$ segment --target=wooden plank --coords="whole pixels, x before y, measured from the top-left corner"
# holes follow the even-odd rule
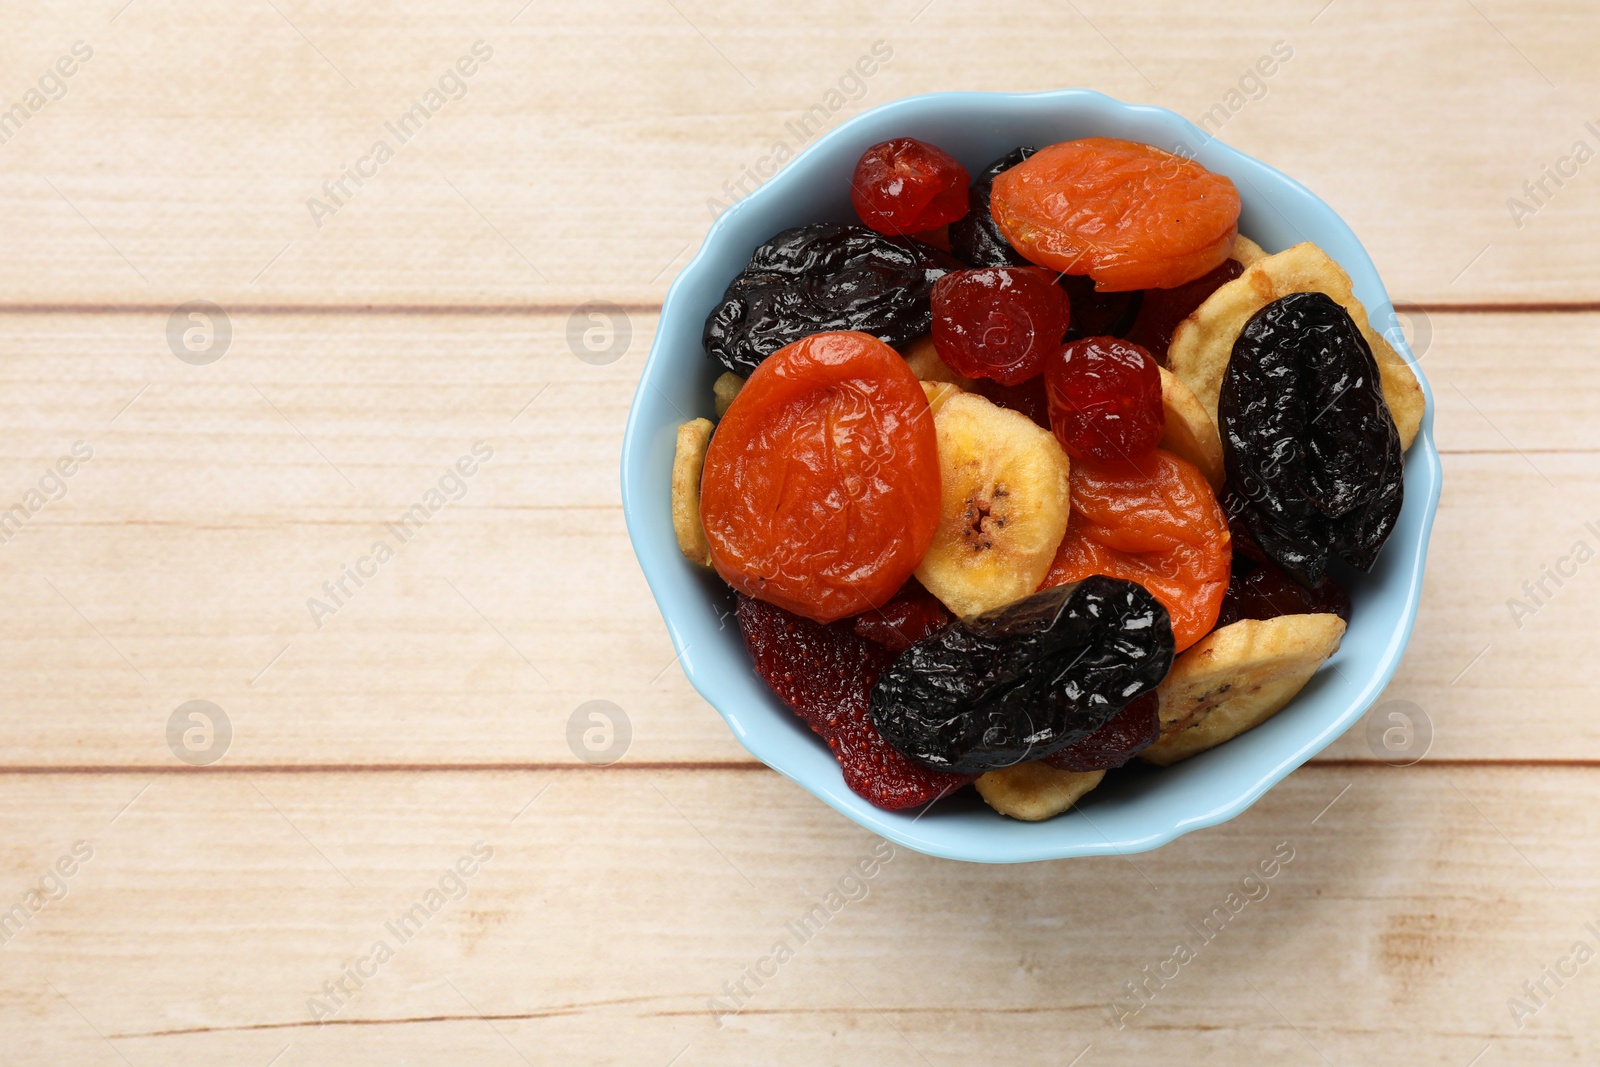
[[[372,316],[237,315],[229,354],[209,367],[180,363],[165,346],[165,316],[0,315],[0,503],[17,504],[80,439],[95,452],[0,550],[14,621],[0,641],[13,680],[7,715],[7,765],[173,765],[164,730],[173,710],[192,698],[218,702],[236,725],[229,765],[569,762],[565,720],[585,700],[612,700],[634,720],[634,761],[746,761],[743,750],[684,679],[624,535],[615,473],[622,424],[653,322],[635,313],[633,346],[618,363],[594,367],[571,355],[562,316]],[[1417,633],[1388,698],[1414,701],[1434,717],[1436,757],[1517,759],[1600,758],[1592,684],[1569,668],[1595,640],[1586,566],[1560,587],[1541,575],[1582,539],[1600,547],[1600,491],[1591,454],[1566,454],[1596,418],[1591,315],[1434,315],[1424,363],[1434,378],[1447,481]],[[494,450],[462,493],[404,545],[388,529],[481,440]],[[399,552],[340,605],[324,591],[382,538]],[[1329,751],[1334,758],[1372,758],[1359,730]],[[1545,582],[1535,604],[1522,585]]]
[[[412,1062],[770,1063],[863,1062],[906,1064],[1003,1059],[1096,1062],[1377,1062],[1494,1063],[1592,1063],[1598,1052],[1589,963],[1517,1025],[1506,1002],[1594,933],[1593,862],[1569,837],[1586,819],[1596,771],[1409,768],[1301,770],[1240,818],[1144,855],[1005,867],[970,866],[891,850],[774,774],[592,770],[567,773],[10,776],[0,778],[7,907],[80,841],[94,852],[5,943],[0,1028],[10,1063],[213,1063]],[[319,1027],[323,987],[360,963],[369,975]],[[403,941],[388,927],[444,880],[444,891]],[[821,901],[823,917],[797,936],[793,924]],[[780,940],[793,952],[780,966],[769,958]],[[380,965],[369,955],[382,940],[394,954]],[[465,856],[471,877],[444,877]],[[1168,964],[1181,940],[1194,958]],[[1149,981],[1143,1005],[1127,986]],[[718,1019],[710,1000],[739,1009]]]
[[[622,303],[655,302],[706,232],[710,208],[781,140],[806,109],[826,104],[829,126],[890,99],[942,89],[1041,90],[1075,83],[1174,109],[1304,181],[1343,213],[1367,243],[1397,298],[1426,302],[1595,301],[1600,220],[1593,181],[1544,178],[1590,132],[1600,75],[1589,61],[1600,12],[1576,0],[1519,4],[1433,0],[1398,11],[1375,0],[1261,5],[1032,5],[1013,17],[976,19],[960,5],[834,3],[790,12],[711,1],[679,6],[632,0],[562,9],[514,2],[442,16],[437,3],[407,0],[362,15],[316,3],[170,5],[144,0],[128,7],[31,9],[0,49],[1,96],[16,100],[80,39],[95,53],[0,151],[0,201],[10,222],[0,287],[5,303],[145,303],[166,307],[201,296],[223,304],[528,304],[565,307],[602,296]],[[481,39],[494,55],[405,144],[386,130]],[[343,194],[322,189],[387,139],[395,156]],[[878,40],[893,56],[848,95],[827,96]],[[1251,72],[1278,42],[1293,54],[1264,81]],[[314,220],[312,198],[339,209]],[[1507,206],[1513,196],[1532,206],[1525,216]]]

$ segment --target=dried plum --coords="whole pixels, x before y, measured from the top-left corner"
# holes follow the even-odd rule
[[[906,238],[890,238],[860,226],[819,223],[784,230],[756,249],[746,268],[731,281],[722,299],[706,320],[702,339],[709,355],[729,370],[746,377],[770,354],[790,343],[818,332],[852,330],[871,334],[890,344],[903,344],[929,332],[931,325],[930,293],[935,280],[962,265],[937,248]]]
[[[1083,772],[1120,767],[1136,754],[1153,744],[1160,737],[1159,700],[1157,692],[1153,690],[1130,702],[1098,730],[1048,757],[1043,762],[1060,770]]]
[[[1167,610],[1140,584],[1098,575],[1041,591],[1006,606],[958,622],[908,648],[881,674],[871,694],[871,717],[882,735],[913,763],[935,770],[973,774],[1051,755],[1100,729],[1129,702],[1156,687],[1172,665],[1174,643]]]
[[[1250,318],[1236,341],[1222,383],[1218,407],[1228,481],[1237,499],[1237,516],[1267,556],[1307,589],[1316,589],[1324,580],[1331,555],[1369,571],[1398,518],[1403,500],[1403,458],[1397,429],[1385,402],[1374,354],[1345,309],[1321,292],[1293,293],[1269,304]]]
[[[948,231],[952,254],[972,267],[1027,266],[1031,263],[1015,251],[999,231],[990,213],[990,201],[993,180],[1001,173],[1022,162],[1037,150],[1031,147],[1018,147],[990,163],[974,179],[968,190],[968,212],[964,217],[950,224]]]

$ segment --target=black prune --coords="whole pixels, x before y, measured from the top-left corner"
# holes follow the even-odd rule
[[[1130,702],[1099,729],[1046,758],[1044,762],[1057,769],[1075,772],[1086,772],[1120,767],[1136,754],[1153,744],[1160,737],[1159,700],[1157,692],[1153,690]]]
[[[949,225],[948,232],[952,254],[972,267],[1026,266],[1031,264],[1015,250],[1001,234],[990,213],[990,203],[993,180],[1003,172],[1023,162],[1038,149],[1024,146],[1014,149],[989,164],[975,177],[968,190],[969,212],[961,219]]]
[[[928,333],[931,327],[930,289],[939,276],[962,266],[943,251],[910,239],[886,237],[860,226],[819,223],[784,230],[756,249],[747,267],[736,276],[706,321],[702,338],[708,354],[729,370],[746,376],[776,350],[819,331],[854,330],[871,334],[890,344],[902,344]]]
[[[1156,687],[1170,669],[1175,645],[1167,611],[1148,591],[1134,582],[1097,575],[1039,592],[1011,604],[956,623],[908,648],[880,675],[871,696],[871,718],[887,741],[914,763],[935,770],[978,773],[1048,756],[1099,730],[1129,702]]]
[[[1324,579],[1330,556],[1338,556],[1361,570],[1369,570],[1398,519],[1403,501],[1403,459],[1398,433],[1382,393],[1376,362],[1368,345],[1344,308],[1323,293],[1293,293],[1267,305],[1250,318],[1236,341],[1222,383],[1218,407],[1228,481],[1237,498],[1237,515],[1266,556],[1308,589],[1316,589]]]

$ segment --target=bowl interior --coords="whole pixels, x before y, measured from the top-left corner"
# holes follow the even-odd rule
[[[943,93],[905,99],[879,107],[827,133],[764,185],[726,211],[669,292],[629,419],[622,454],[623,505],[632,542],[689,678],[751,753],[860,824],[899,844],[931,854],[981,862],[1008,862],[1148,850],[1186,832],[1231,818],[1349,727],[1381,692],[1396,668],[1416,614],[1429,531],[1437,505],[1442,472],[1432,437],[1433,397],[1399,329],[1390,299],[1360,241],[1331,208],[1289,177],[1223,144],[1169,110],[1120,103],[1096,92],[1071,90],[1036,94]],[[847,183],[858,156],[868,145],[899,135],[936,143],[974,172],[1019,144],[1041,145],[1095,134],[1144,141],[1194,158],[1237,183],[1243,203],[1240,231],[1274,253],[1306,239],[1324,248],[1349,274],[1375,325],[1416,368],[1429,402],[1421,430],[1405,461],[1405,503],[1397,526],[1372,573],[1339,572],[1351,595],[1354,617],[1341,648],[1292,703],[1260,728],[1164,771],[1116,771],[1074,811],[1036,825],[1003,818],[976,800],[956,798],[906,812],[883,812],[849,791],[827,746],[776,698],[754,672],[732,615],[733,596],[716,576],[691,565],[678,552],[670,518],[670,477],[676,427],[693,417],[714,417],[711,386],[719,370],[704,354],[700,337],[705,318],[757,245],[786,227],[817,221],[853,222]]]

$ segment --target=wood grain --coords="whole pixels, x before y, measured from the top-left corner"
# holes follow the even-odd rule
[[[469,8],[406,0],[358,10],[313,0],[110,0],[92,5],[7,5],[0,43],[0,116],[80,41],[94,50],[14,135],[0,125],[0,564],[8,615],[0,634],[0,1044],[6,1064],[773,1063],[1595,1063],[1593,964],[1552,980],[1578,940],[1600,950],[1594,859],[1582,843],[1600,760],[1587,660],[1598,635],[1585,545],[1600,549],[1597,162],[1552,180],[1579,140],[1600,150],[1600,9],[1579,0],[1157,4],[818,3],[786,8],[711,0],[501,1]],[[1306,183],[1347,218],[1376,260],[1431,382],[1446,481],[1416,631],[1385,701],[1411,701],[1432,725],[1430,754],[1412,768],[1382,766],[1359,725],[1235,820],[1136,856],[991,868],[896,852],[749,758],[683,676],[626,540],[617,482],[621,430],[666,289],[755,164],[810,106],[826,105],[829,127],[896,97],[948,88],[1027,92],[1075,84],[1170,108]],[[633,720],[633,744],[613,768],[584,766],[567,746],[567,716],[591,699],[615,701]],[[235,732],[220,763],[190,768],[167,748],[173,709],[196,698],[223,706]],[[168,338],[174,307],[200,298],[223,306],[233,331],[225,356],[207,366],[179,360]],[[615,363],[577,359],[566,332],[573,307],[598,298],[623,306],[633,340]],[[480,40],[493,52],[405,144],[386,130]],[[855,896],[803,943],[789,927],[833,887]],[[877,41],[893,54],[836,106],[826,95]],[[384,136],[397,150],[366,182],[325,190]],[[391,527],[433,490],[454,498],[401,536]],[[342,576],[382,539],[397,550],[359,585]],[[358,987],[346,974],[383,938],[397,951]],[[770,978],[749,977],[782,938],[796,951]],[[405,942],[385,927],[422,900],[426,917]],[[458,882],[446,876],[480,842],[494,854]],[[1248,74],[1275,45],[1293,53],[1259,83]],[[1284,848],[1294,856],[1266,881],[1242,882]],[[1196,956],[1156,981],[1181,938]],[[842,881],[880,849],[871,880]],[[1228,915],[1230,891],[1261,897]]]
[[[0,815],[12,898],[78,841],[94,855],[4,947],[0,1032],[15,1061],[165,1063],[280,1062],[668,1063],[790,1063],[841,1062],[972,1062],[1001,1049],[1026,1062],[1130,1062],[1352,1062],[1465,1063],[1488,1046],[1496,1063],[1585,1063],[1598,1053],[1588,1022],[1594,976],[1585,967],[1519,1030],[1505,1002],[1566,952],[1595,916],[1588,857],[1569,847],[1571,827],[1584,824],[1595,771],[1416,768],[1305,768],[1236,820],[1143,855],[994,868],[935,860],[886,847],[771,772],[336,774],[233,776],[82,781],[76,777],[0,777]],[[493,852],[403,944],[388,927],[478,843]],[[395,953],[322,1026],[311,999],[383,940]],[[1196,952],[1140,1003],[1125,987],[1160,969],[1182,940]],[[749,996],[720,1022],[709,1000],[736,1007],[724,984],[742,981]],[[828,920],[795,934],[792,924],[820,900]],[[794,952],[780,967],[761,963],[782,939]],[[758,988],[744,973],[759,966],[769,975]]]
[[[787,11],[719,2],[670,5],[650,0],[613,0],[569,13],[541,0],[512,0],[448,14],[429,0],[402,0],[361,15],[306,0],[247,5],[139,0],[111,22],[123,0],[91,10],[65,6],[28,11],[23,30],[0,47],[6,93],[18,95],[78,39],[96,49],[65,91],[0,148],[0,199],[11,221],[0,281],[6,302],[118,303],[134,296],[167,306],[201,296],[220,303],[573,304],[586,300],[654,301],[701,240],[717,200],[785,136],[787,124],[821,101],[877,40],[894,52],[853,99],[839,97],[829,125],[897,97],[950,88],[1023,92],[1085,84],[1135,102],[1166,105],[1308,184],[1340,211],[1367,242],[1395,298],[1422,302],[1595,301],[1600,214],[1587,167],[1539,196],[1534,214],[1515,218],[1507,203],[1583,140],[1599,149],[1598,74],[1589,60],[1600,13],[1577,0],[1526,5],[1429,0],[1398,10],[1374,0],[1148,7],[1030,2],[1002,19],[982,18],[948,0],[884,6],[832,1]],[[385,133],[479,39],[495,53],[409,142]],[[317,225],[307,204],[386,136],[396,154]],[[1293,54],[1269,79],[1246,80],[1278,41]]]

